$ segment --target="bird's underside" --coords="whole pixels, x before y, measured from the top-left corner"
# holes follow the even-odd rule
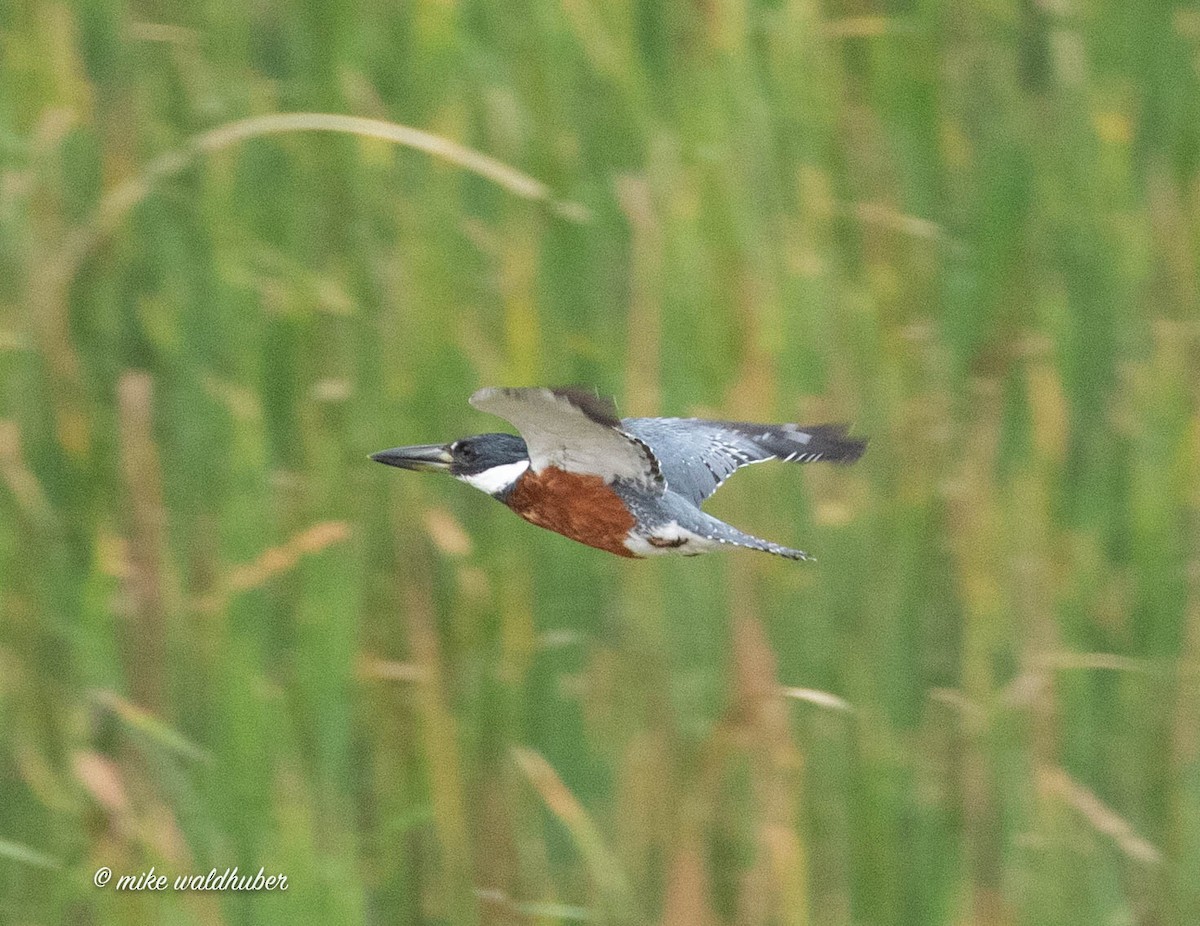
[[[471,396],[471,405],[512,422],[525,442],[522,456],[510,435],[480,435],[440,447],[398,448],[375,455],[378,460],[407,468],[436,468],[437,464],[418,465],[411,460],[413,450],[428,454],[440,450],[450,460],[445,465],[453,474],[493,495],[526,520],[590,546],[622,556],[696,555],[724,547],[744,547],[798,560],[809,558],[807,553],[752,536],[702,511],[700,505],[742,466],[778,459],[788,462],[854,462],[864,453],[866,441],[848,437],[844,425],[798,426],[671,418],[617,418],[612,403],[579,389],[483,388]]]

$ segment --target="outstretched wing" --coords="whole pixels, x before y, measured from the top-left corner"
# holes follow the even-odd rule
[[[629,418],[619,423],[622,428],[662,454],[661,471],[668,488],[698,505],[717,490],[728,477],[743,466],[775,459],[803,463],[824,460],[845,463],[855,462],[865,450],[867,441],[846,436],[847,426],[838,424],[803,427],[792,424],[766,425],[750,423],[671,418]]]
[[[469,400],[474,407],[507,420],[520,432],[528,447],[531,469],[536,472],[549,467],[555,467],[569,472],[601,476],[608,481],[618,479],[661,485],[662,479],[659,462],[644,441],[624,430],[611,401],[578,389],[552,389],[540,387],[516,388],[489,387],[477,391]]]

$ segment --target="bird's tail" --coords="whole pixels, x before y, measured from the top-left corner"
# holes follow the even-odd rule
[[[690,521],[684,525],[689,530],[719,544],[740,547],[764,552],[794,560],[814,560],[815,558],[803,551],[787,547],[746,533],[706,513],[694,510]]]
[[[803,551],[774,543],[734,529],[726,536],[721,538],[719,542],[771,554],[798,561],[815,561],[814,557]]]

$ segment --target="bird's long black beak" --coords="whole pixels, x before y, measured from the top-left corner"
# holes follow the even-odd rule
[[[388,449],[371,454],[370,459],[377,462],[400,468],[417,471],[449,472],[453,457],[445,445],[417,445]]]

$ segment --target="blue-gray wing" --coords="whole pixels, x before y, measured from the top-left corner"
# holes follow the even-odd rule
[[[865,450],[867,441],[847,436],[846,425],[830,424],[805,427],[793,424],[766,425],[753,423],[671,418],[628,418],[621,421],[622,430],[644,442],[657,458],[668,489],[681,495],[698,505],[717,490],[728,477],[743,466],[775,459],[804,463],[824,460],[843,463],[855,462]]]

